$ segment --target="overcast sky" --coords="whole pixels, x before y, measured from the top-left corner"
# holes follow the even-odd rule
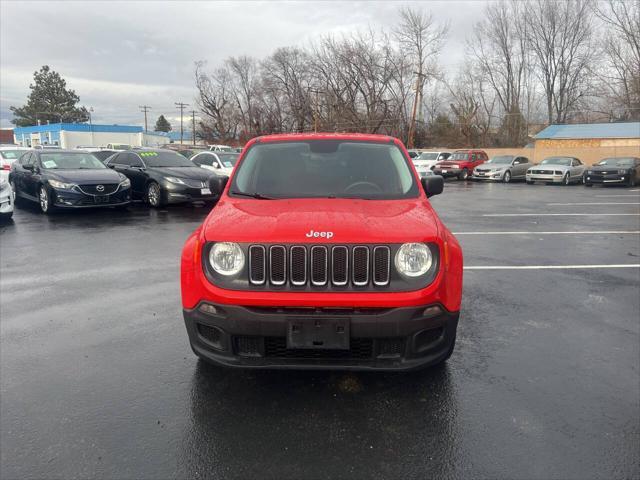
[[[275,1],[255,2],[156,2],[152,1],[30,2],[1,0],[0,5],[0,127],[9,127],[12,116],[9,107],[25,104],[34,71],[47,64],[63,76],[80,97],[81,104],[94,109],[93,123],[144,124],[138,105],[151,105],[150,120],[151,126],[159,114],[164,114],[174,125],[177,113],[174,102],[182,101],[193,105],[195,92],[193,74],[195,61],[206,60],[211,67],[230,56],[247,55],[263,58],[280,46],[305,45],[324,34],[339,34],[365,28],[389,29],[397,19],[398,8],[402,5],[418,6],[431,11],[438,20],[451,22],[450,34],[441,57],[443,65],[455,65],[464,60],[464,38],[481,14],[484,3],[480,1],[437,2],[397,2],[389,0],[378,2],[279,2]]]

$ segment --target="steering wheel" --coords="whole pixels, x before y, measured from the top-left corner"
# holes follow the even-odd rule
[[[344,189],[344,193],[351,193],[351,191],[359,188],[360,187],[370,187],[369,190],[365,189],[365,192],[360,191],[359,193],[370,193],[372,188],[375,193],[382,193],[382,189],[376,184],[371,182],[365,181],[358,181],[351,184]],[[358,193],[354,192],[352,193]]]

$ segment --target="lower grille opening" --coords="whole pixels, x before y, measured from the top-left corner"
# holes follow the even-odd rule
[[[262,356],[262,351],[263,337],[239,336],[234,338],[234,343],[235,351],[238,355],[246,357],[258,357]]]
[[[378,340],[378,357],[400,357],[404,352],[404,338],[398,337],[400,338],[384,338]]]
[[[306,349],[287,349],[286,337],[265,337],[265,357],[280,358],[313,359],[371,359],[373,354],[373,340],[369,338],[351,338],[349,350]]]

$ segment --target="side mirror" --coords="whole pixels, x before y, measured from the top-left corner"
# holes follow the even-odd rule
[[[107,164],[106,166],[109,168],[114,169],[116,168],[115,164]]]
[[[211,192],[219,196],[221,195],[229,179],[229,176],[212,175],[209,179],[209,184]]]
[[[428,198],[439,194],[443,192],[444,188],[444,178],[439,175],[430,175],[421,178],[421,182],[426,194]]]

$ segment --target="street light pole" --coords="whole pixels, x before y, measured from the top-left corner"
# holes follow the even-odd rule
[[[88,111],[89,116],[90,130],[91,145],[94,146],[94,139],[92,123],[92,114],[94,111],[93,107],[90,107]]]

